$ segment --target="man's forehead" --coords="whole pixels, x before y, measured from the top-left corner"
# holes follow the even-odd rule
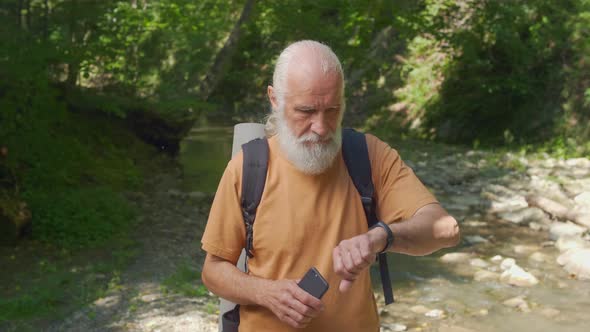
[[[309,93],[316,94],[339,93],[342,87],[342,79],[338,72],[323,73],[320,66],[315,68],[306,66],[301,67],[297,66],[293,66],[287,73],[287,84],[286,95],[295,95]]]

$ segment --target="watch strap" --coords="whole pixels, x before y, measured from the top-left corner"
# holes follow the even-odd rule
[[[383,222],[379,221],[370,228],[373,229],[377,227],[381,227],[382,228],[386,231],[387,235],[387,241],[385,247],[378,253],[380,254],[384,253],[390,248],[393,243],[394,239],[394,235],[389,226]]]

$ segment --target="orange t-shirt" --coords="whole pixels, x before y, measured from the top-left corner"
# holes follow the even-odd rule
[[[367,232],[368,227],[359,195],[349,175],[341,154],[337,156],[336,162],[321,175],[306,175],[294,167],[282,153],[276,137],[269,138],[269,158],[267,178],[261,202],[258,208],[253,231],[253,249],[254,257],[248,260],[249,274],[268,279],[300,279],[310,267],[315,266],[331,285],[322,299],[326,309],[303,331],[379,331],[379,321],[368,268],[361,274],[347,293],[340,293],[338,289],[340,278],[333,272],[332,250],[340,241]],[[366,135],[377,202],[377,217],[387,223],[395,222],[410,218],[419,208],[436,200],[409,168],[403,162],[396,151],[374,136]],[[202,248],[208,253],[236,263],[245,244],[245,228],[240,205],[243,154],[239,153],[229,163],[219,184],[202,240]],[[240,306],[240,331],[299,331],[282,322],[268,309],[257,306]]]

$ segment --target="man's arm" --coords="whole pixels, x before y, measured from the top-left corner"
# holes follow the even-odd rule
[[[389,225],[394,235],[393,245],[387,250],[400,253],[417,256],[426,255],[443,248],[455,246],[459,243],[460,237],[459,226],[455,219],[451,216],[438,204],[429,204],[419,209],[410,219]],[[387,242],[387,234],[384,229],[377,227],[365,233],[340,242],[333,252],[334,270],[343,279],[340,285],[340,291],[347,291],[360,272],[372,264],[376,256],[385,246]]]
[[[427,255],[441,249],[456,246],[460,240],[460,233],[457,221],[451,216],[438,204],[428,204],[417,211],[410,219],[397,223],[393,223],[389,225],[394,235],[394,242],[392,246],[388,251],[396,252],[416,256],[420,256]],[[373,229],[374,233],[380,234],[372,238],[383,248],[386,244],[387,235],[384,229]]]
[[[249,275],[239,270],[233,263],[222,258],[208,253],[206,257],[201,276],[203,282],[210,291],[223,298],[242,305],[258,305],[263,306],[270,310],[282,321],[296,328],[302,328],[308,325],[312,318],[316,317],[324,308],[322,302],[301,289],[294,280],[269,280]]]

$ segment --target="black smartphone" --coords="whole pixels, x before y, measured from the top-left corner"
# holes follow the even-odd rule
[[[319,299],[323,296],[330,286],[327,282],[315,267],[311,267],[308,271],[300,281],[297,285],[313,296]]]

